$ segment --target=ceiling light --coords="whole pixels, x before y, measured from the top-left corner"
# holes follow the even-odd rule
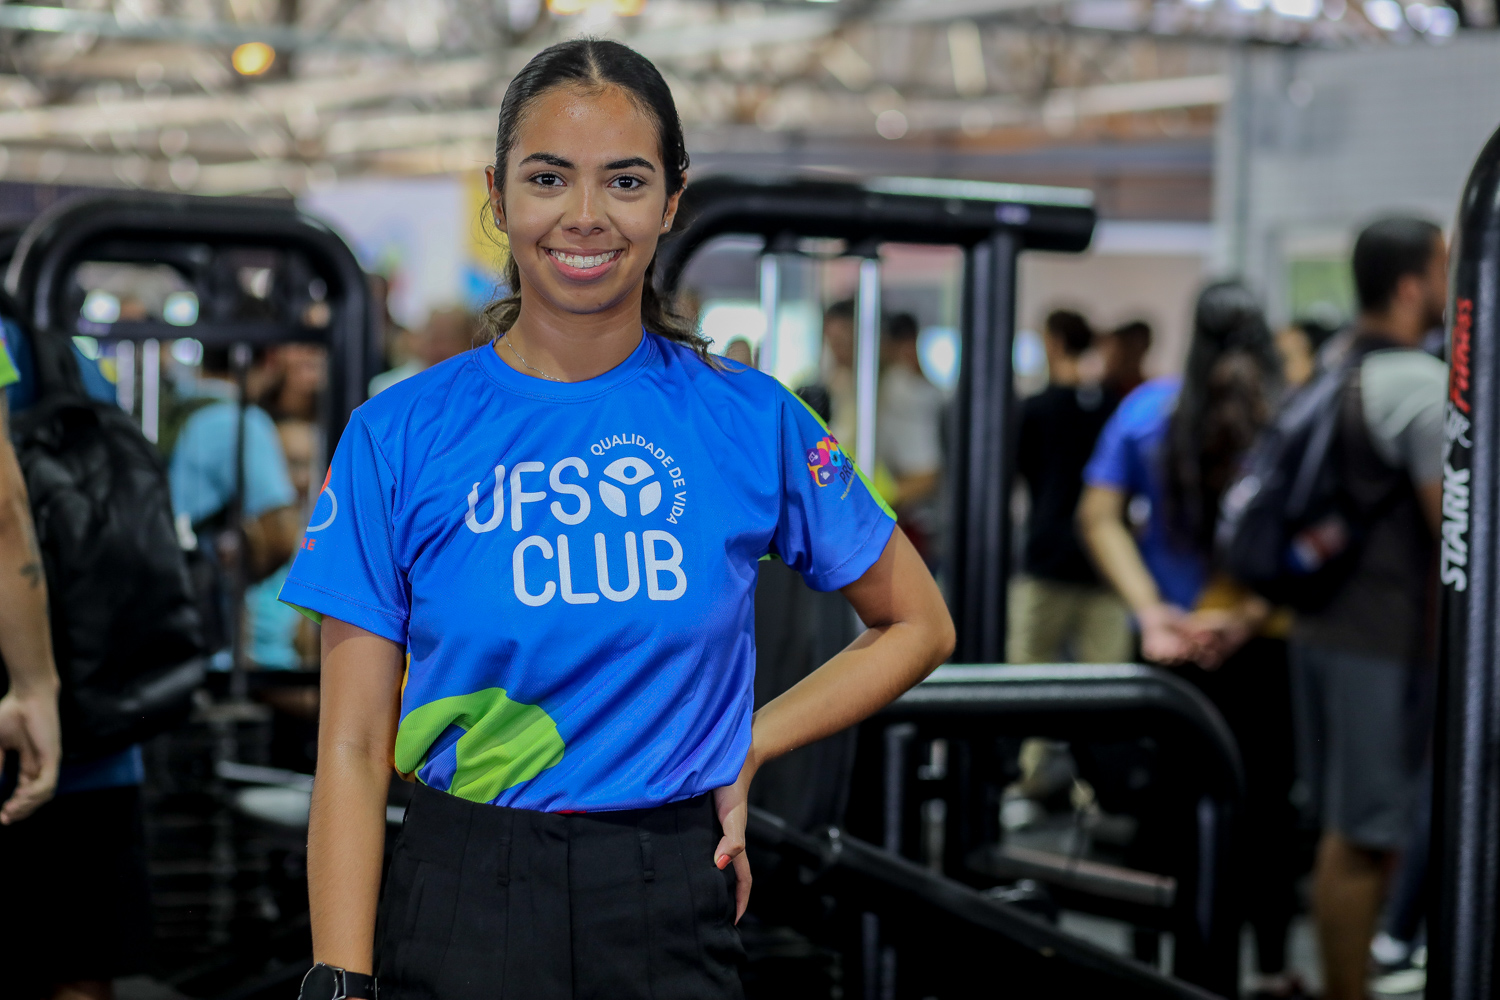
[[[248,42],[238,46],[232,51],[231,62],[233,67],[241,76],[259,76],[268,71],[274,63],[276,56],[275,50],[268,44],[261,42]]]
[[[1401,4],[1395,0],[1365,0],[1363,7],[1366,18],[1374,26],[1384,31],[1393,32],[1399,29],[1405,22],[1404,12]]]
[[[876,130],[883,138],[894,140],[902,138],[908,132],[908,120],[904,113],[895,109],[888,109],[880,113],[876,119]]]
[[[595,11],[627,17],[639,15],[645,7],[645,0],[547,0],[547,9],[555,15],[566,16]]]
[[[1456,10],[1446,5],[1436,5],[1429,8],[1429,23],[1426,32],[1431,36],[1443,38],[1450,37],[1454,34],[1459,26],[1459,18]]]
[[[1322,6],[1322,0],[1271,0],[1271,8],[1276,14],[1293,19],[1310,20],[1317,18],[1321,12]]]

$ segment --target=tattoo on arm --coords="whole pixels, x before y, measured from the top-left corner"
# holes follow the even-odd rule
[[[41,586],[44,576],[41,564],[35,561],[27,563],[21,567],[20,573],[23,578],[27,579],[32,589],[36,589]]]

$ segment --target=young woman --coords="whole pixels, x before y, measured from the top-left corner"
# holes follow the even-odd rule
[[[704,342],[669,311],[650,284],[657,239],[671,227],[688,166],[680,122],[663,78],[641,55],[610,41],[574,40],[543,51],[511,82],[501,106],[495,165],[487,170],[494,219],[510,240],[509,297],[487,311],[497,340],[390,388],[355,412],[339,445],[312,525],[282,598],[323,617],[323,695],[318,767],[308,844],[315,960],[303,996],[366,995],[376,971],[382,998],[739,997],[737,931],[751,888],[744,850],[747,790],[761,763],[862,720],[927,674],[952,651],[952,626],[937,588],[889,513],[811,412],[770,377],[706,355]],[[759,558],[774,554],[819,590],[842,589],[868,628],[850,647],[752,717],[753,594]],[[387,787],[392,765],[416,784],[376,923]]]
[[[1267,603],[1213,572],[1213,536],[1220,499],[1257,433],[1269,421],[1281,370],[1269,329],[1254,296],[1238,282],[1217,282],[1203,289],[1196,306],[1191,346],[1183,377],[1148,380],[1123,400],[1104,428],[1084,475],[1085,489],[1079,508],[1080,531],[1097,565],[1132,609],[1140,626],[1142,651],[1148,660],[1174,666],[1215,703],[1237,739],[1247,778],[1246,843],[1252,843],[1244,885],[1248,917],[1256,933],[1260,980],[1255,996],[1299,997],[1300,983],[1286,971],[1286,940],[1295,905],[1297,818],[1290,801],[1294,765],[1285,616],[1273,616]],[[1123,521],[1128,502],[1135,496],[1149,500],[1150,517],[1138,538]]]

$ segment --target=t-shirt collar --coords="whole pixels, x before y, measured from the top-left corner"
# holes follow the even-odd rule
[[[499,357],[496,348],[498,341],[476,348],[474,352],[483,371],[494,381],[507,390],[534,398],[557,400],[577,400],[597,397],[633,379],[655,359],[658,350],[653,339],[643,328],[641,340],[629,356],[615,367],[593,378],[577,382],[558,382],[522,373],[516,370]]]

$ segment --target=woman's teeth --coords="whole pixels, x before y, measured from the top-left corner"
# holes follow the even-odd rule
[[[578,269],[589,269],[600,266],[612,260],[621,252],[616,250],[593,255],[586,255],[570,254],[549,249],[548,253],[567,266]]]

